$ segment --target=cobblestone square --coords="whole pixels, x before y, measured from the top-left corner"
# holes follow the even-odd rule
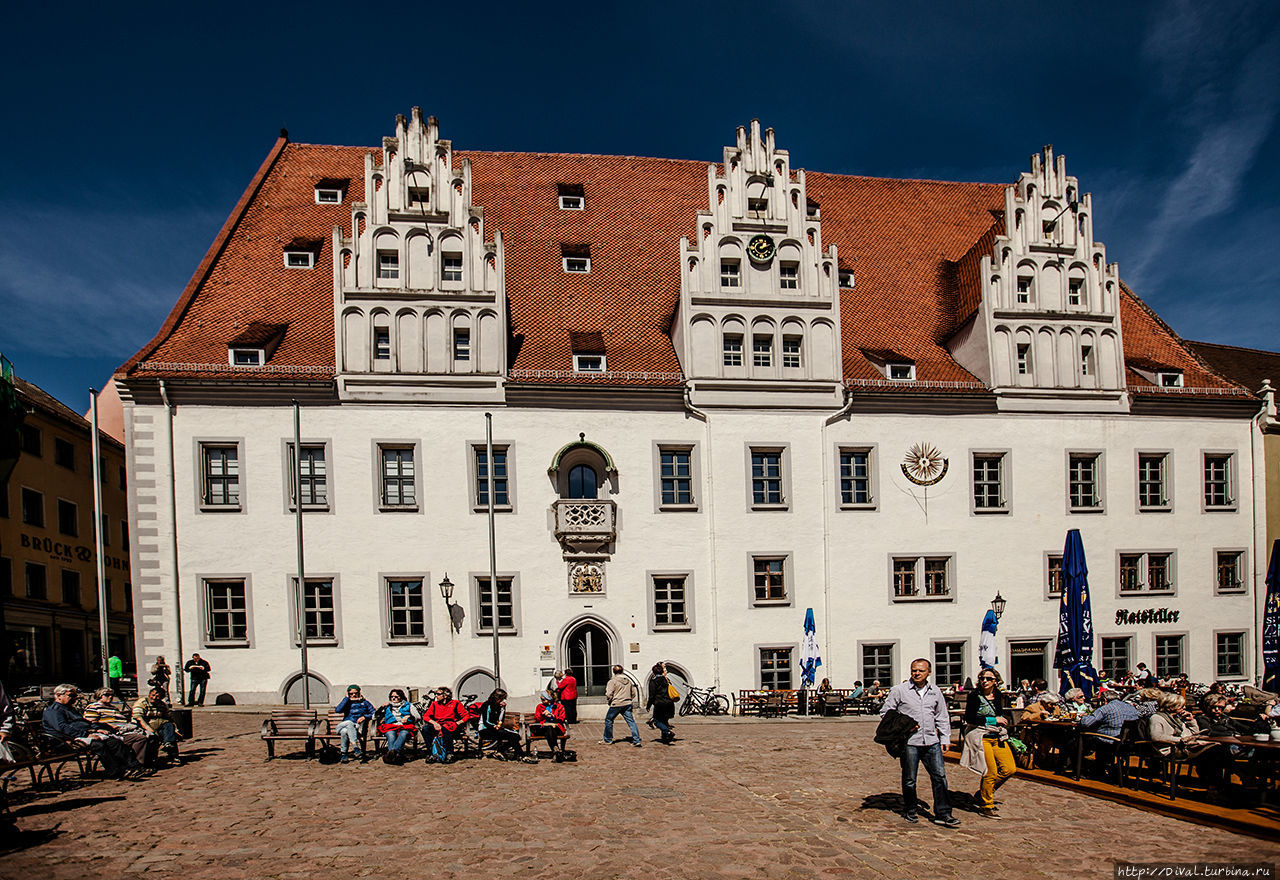
[[[239,880],[345,877],[732,878],[882,877],[887,878],[1110,878],[1115,861],[1280,861],[1280,844],[1192,824],[1016,778],[1001,790],[1003,822],[981,818],[968,807],[978,777],[952,764],[947,769],[963,826],[950,832],[925,822],[909,826],[892,810],[899,802],[898,764],[871,740],[875,725],[867,721],[701,721],[678,724],[679,742],[664,748],[645,727],[645,748],[599,744],[600,722],[585,722],[573,729],[578,763],[523,765],[472,759],[441,767],[414,761],[400,768],[374,763],[326,766],[293,754],[266,763],[256,715],[213,711],[196,714],[197,738],[183,747],[191,761],[138,782],[95,782],[61,792],[19,797],[15,809],[22,835],[0,860],[0,877],[80,880],[127,877]],[[927,777],[921,772],[920,793],[927,798]]]

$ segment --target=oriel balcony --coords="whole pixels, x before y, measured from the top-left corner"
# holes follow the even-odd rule
[[[560,541],[566,558],[583,555],[597,555],[609,553],[611,544],[616,540],[616,506],[614,501],[607,499],[560,499],[555,502],[555,536]]]

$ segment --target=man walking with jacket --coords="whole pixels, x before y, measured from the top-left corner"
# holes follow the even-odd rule
[[[622,715],[630,730],[634,747],[641,747],[642,743],[633,712],[634,704],[632,683],[621,665],[614,665],[612,669],[613,675],[606,687],[605,695],[608,705],[604,727],[602,744],[611,744],[613,740],[613,722],[618,715]]]
[[[950,741],[950,721],[945,699],[939,689],[929,681],[931,662],[922,658],[912,661],[909,681],[894,685],[881,707],[881,717],[894,710],[913,719],[918,727],[908,740],[900,759],[902,771],[903,818],[912,823],[918,822],[916,785],[919,765],[923,763],[931,781],[934,800],[934,824],[949,828],[956,828],[962,823],[952,815],[941,743]]]

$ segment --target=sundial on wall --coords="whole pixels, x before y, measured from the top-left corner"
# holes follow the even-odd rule
[[[900,466],[902,473],[911,484],[921,487],[922,491],[919,495],[909,486],[904,486],[903,491],[913,497],[921,508],[927,522],[928,512],[929,489],[944,480],[949,468],[949,459],[933,443],[919,442],[910,447],[905,454]]]

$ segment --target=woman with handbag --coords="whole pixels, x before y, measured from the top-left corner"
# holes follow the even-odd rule
[[[670,720],[674,717],[676,701],[681,697],[669,680],[665,664],[659,661],[652,666],[647,707],[651,711],[653,724],[661,731],[660,743],[669,744],[676,739]]]
[[[994,792],[1016,773],[1016,764],[1009,740],[1010,717],[1006,699],[997,686],[997,677],[993,669],[983,669],[979,674],[976,689],[970,691],[966,700],[964,750],[961,763],[970,769],[983,774],[980,788],[976,795],[980,814],[987,818],[1002,819],[995,805]]]
[[[387,750],[383,757],[384,763],[395,765],[404,764],[402,749],[410,737],[416,734],[421,718],[419,711],[412,703],[408,702],[403,689],[395,688],[389,692],[388,703],[379,709],[375,717],[378,719],[377,731],[385,737]]]

